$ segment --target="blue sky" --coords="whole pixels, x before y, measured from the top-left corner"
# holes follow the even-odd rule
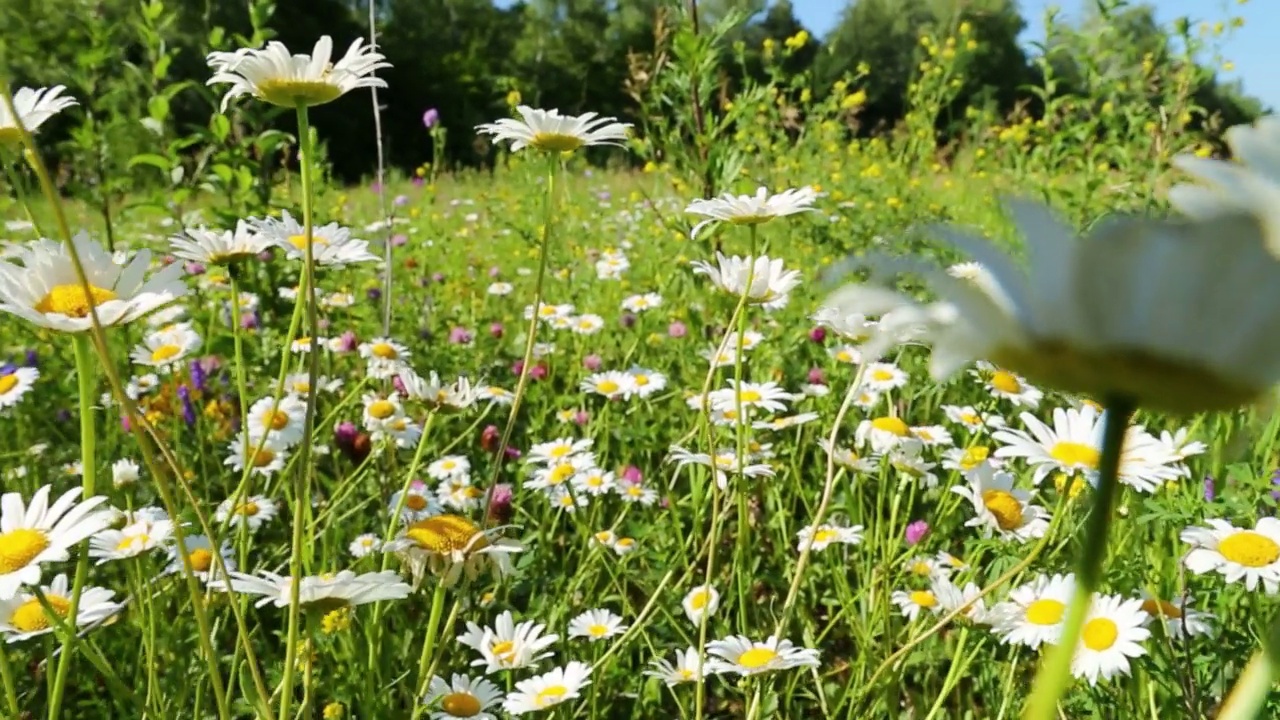
[[[1181,16],[1188,16],[1195,22],[1203,20],[1212,22],[1236,16],[1245,18],[1245,24],[1225,43],[1223,51],[1226,58],[1234,63],[1235,69],[1229,73],[1219,73],[1225,79],[1241,79],[1247,93],[1256,96],[1271,108],[1280,108],[1280,74],[1275,72],[1276,43],[1275,30],[1280,27],[1280,0],[1253,0],[1242,5],[1236,0],[1151,0],[1161,21],[1167,23]],[[792,0],[797,16],[814,33],[821,36],[835,25],[846,0]],[[1067,18],[1079,18],[1089,0],[1020,0],[1023,16],[1028,20],[1027,41],[1043,37],[1042,16],[1048,6],[1058,6]]]

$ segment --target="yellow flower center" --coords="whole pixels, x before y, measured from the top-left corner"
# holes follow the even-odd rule
[[[981,424],[981,419],[977,414],[969,412],[964,412],[959,415],[959,418],[962,423],[968,425],[977,425]]]
[[[39,554],[49,547],[50,542],[46,534],[42,531],[26,528],[19,528],[0,534],[0,575],[6,575],[17,571],[28,566]]]
[[[469,547],[477,549],[484,547],[485,543],[484,537],[477,526],[464,517],[452,514],[442,514],[413,523],[405,533],[405,537],[413,542],[421,549],[440,554],[465,551]]]
[[[1016,394],[1022,392],[1022,385],[1014,374],[1004,370],[1000,370],[993,373],[990,380],[991,386],[998,391],[1009,394]]]
[[[959,464],[963,470],[971,470],[982,464],[989,457],[990,449],[985,446],[975,446],[965,450]]]
[[[251,501],[238,505],[235,509],[235,513],[249,517],[256,516],[260,511],[260,507],[256,502]]]
[[[212,566],[213,562],[213,558],[212,553],[208,550],[201,547],[190,552],[187,556],[191,564],[192,568],[195,572],[208,572]]]
[[[423,496],[416,494],[409,494],[405,500],[405,506],[412,511],[421,511],[427,507],[427,501]]]
[[[899,437],[906,437],[909,433],[909,428],[906,423],[899,418],[895,417],[881,417],[872,420],[872,427],[877,430],[889,433]]]
[[[739,392],[739,399],[744,403],[758,402],[762,400],[762,396],[760,392],[750,389]]]
[[[1218,551],[1227,560],[1243,566],[1253,568],[1266,566],[1276,562],[1280,557],[1280,546],[1269,537],[1253,531],[1241,531],[1222,539],[1218,545]]]
[[[710,597],[709,593],[703,590],[701,590],[694,593],[690,600],[690,606],[696,610],[701,610],[705,608],[709,601]]]
[[[373,401],[368,407],[368,411],[369,415],[378,420],[385,420],[394,414],[396,409],[394,403],[384,399]]]
[[[921,607],[927,608],[931,608],[937,605],[937,600],[935,595],[928,591],[915,591],[910,594],[911,602]]]
[[[766,666],[779,656],[775,651],[768,648],[753,648],[741,654],[738,659],[738,664],[744,668],[753,669],[761,668]]]
[[[619,390],[619,384],[612,380],[605,379],[597,383],[597,390],[603,394],[613,394]]]
[[[646,386],[650,383],[650,379],[648,375],[644,374],[634,374],[633,378],[636,385],[641,387]]]
[[[275,452],[265,447],[254,450],[251,460],[251,464],[255,467],[260,468],[265,467],[270,464],[275,460],[276,456]]]
[[[853,363],[853,356],[848,350],[842,349],[835,354],[835,358],[840,362],[849,363]],[[877,378],[875,379],[886,380],[891,378],[882,378],[878,376],[883,373],[888,374],[884,371],[877,371],[872,375]]]
[[[1100,452],[1091,445],[1070,441],[1058,441],[1049,451],[1050,456],[1064,466],[1069,467],[1080,467],[1092,470],[1097,469],[1100,458]]]
[[[548,454],[554,458],[561,458],[569,454],[572,448],[567,445],[557,445],[550,450]]]
[[[49,619],[42,604],[37,599],[32,598],[16,608],[12,613],[9,619],[9,624],[15,629],[21,632],[28,633],[41,631],[49,629]],[[53,612],[60,618],[64,618],[68,615],[71,603],[69,599],[59,596],[46,593],[45,598]]]
[[[994,517],[1001,530],[1011,531],[1023,526],[1023,507],[1021,502],[1009,492],[998,490],[987,490],[982,493],[982,500],[987,509]]]
[[[18,385],[19,379],[16,373],[11,373],[11,374],[0,376],[0,395],[6,394],[13,390]]]
[[[171,344],[166,344],[155,349],[151,354],[151,360],[157,363],[166,361],[180,354],[183,349],[179,346]]]
[[[300,102],[305,105],[310,106],[328,103],[341,96],[342,90],[336,85],[324,80],[273,79],[257,84],[258,95],[264,100],[276,105],[293,108]]]
[[[301,394],[309,394],[310,390],[310,383],[306,380],[295,380],[292,385],[294,392]]]
[[[1025,619],[1029,622],[1037,625],[1048,626],[1055,625],[1061,622],[1066,606],[1058,600],[1045,598],[1033,601],[1025,610]]]
[[[927,561],[921,560],[916,560],[911,567],[911,572],[915,575],[923,577],[931,576],[933,570],[932,566]]]
[[[835,540],[838,536],[838,534],[834,529],[824,528],[818,530],[813,536],[813,543],[826,543]]]
[[[88,316],[92,308],[118,298],[117,294],[111,290],[90,286],[87,296],[84,287],[79,283],[54,286],[36,305],[35,310],[45,314],[59,314],[75,318],[83,318]]]
[[[608,627],[602,624],[594,624],[588,627],[588,633],[593,637],[600,638],[605,636],[608,632]]]
[[[583,140],[575,136],[551,132],[537,132],[529,144],[538,149],[550,152],[571,152],[581,148],[584,144]]]
[[[1143,601],[1142,606],[1143,611],[1154,617],[1163,617],[1169,620],[1174,620],[1181,619],[1183,616],[1181,609],[1172,603],[1158,599],[1150,598]]]
[[[563,463],[558,465],[549,473],[547,481],[549,485],[560,485],[574,475],[575,469],[573,465],[569,463]]]
[[[502,660],[509,660],[515,657],[514,651],[515,647],[513,641],[500,641],[489,646],[491,653]]]
[[[122,553],[132,552],[137,548],[139,552],[150,540],[149,535],[143,533],[134,535],[127,535],[120,540],[116,547],[116,551]]]
[[[1114,621],[1107,618],[1095,618],[1086,623],[1082,632],[1082,642],[1088,649],[1096,651],[1105,651],[1114,645],[1118,637],[1118,628]]]
[[[370,350],[371,354],[381,359],[392,360],[398,358],[398,353],[394,347],[386,343],[375,343]]]
[[[453,717],[473,717],[481,713],[482,705],[478,698],[468,693],[462,692],[456,692],[444,696],[441,701],[441,710]]]
[[[278,431],[283,429],[289,424],[289,415],[281,411],[268,409],[262,413],[260,420],[263,427]]]
[[[562,701],[564,697],[568,693],[568,689],[561,685],[556,685],[545,688],[536,694],[535,701],[539,708],[549,705],[556,704]]]
[[[895,374],[885,369],[878,369],[872,372],[872,378],[877,381],[886,382],[893,380],[895,378]]]

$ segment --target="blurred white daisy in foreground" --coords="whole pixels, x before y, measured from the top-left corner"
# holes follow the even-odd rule
[[[60,95],[66,88],[60,85],[49,88],[34,89],[26,87],[19,88],[12,96],[12,103],[16,119],[9,111],[4,103],[0,101],[0,145],[15,145],[23,142],[20,127],[34,133],[38,127],[61,111],[79,104],[75,99]]]
[[[238,221],[234,230],[211,230],[203,227],[186,229],[181,233],[170,238],[170,254],[179,258],[208,265],[227,264],[243,259],[255,257],[273,246],[272,239],[257,232],[249,225],[243,221]]]
[[[675,652],[675,662],[673,663],[663,658],[655,658],[650,663],[652,669],[644,671],[644,675],[661,679],[668,687],[687,682],[695,682],[703,680],[703,663],[696,646]]]
[[[1280,217],[1276,215],[1280,196],[1280,116],[1270,115],[1258,119],[1254,124],[1233,126],[1224,133],[1224,139],[1231,150],[1231,161],[1200,157],[1190,154],[1179,155],[1173,159],[1173,165],[1200,182],[1178,184],[1169,190],[1168,199],[1175,208],[1189,216],[1206,219],[1241,211],[1260,213],[1273,226]]]
[[[603,640],[620,634],[626,631],[627,627],[622,618],[606,609],[591,609],[573,618],[569,624],[569,638],[579,637],[594,641]]]
[[[321,226],[314,226],[312,230],[312,253],[316,267],[339,267],[362,262],[379,262],[379,258],[368,250],[368,242],[352,236],[350,230],[334,222]],[[284,250],[288,257],[295,260],[304,260],[306,253],[306,240],[305,227],[285,210],[281,218],[249,219],[251,225],[274,245]]]
[[[709,657],[706,670],[708,674],[732,673],[745,676],[798,667],[819,667],[819,650],[796,647],[788,640],[771,636],[763,641],[753,641],[743,636],[731,636],[724,639],[709,641],[706,647]]]
[[[1080,640],[1072,660],[1071,671],[1075,677],[1087,679],[1090,685],[1095,685],[1099,679],[1108,680],[1117,675],[1126,674],[1130,671],[1129,659],[1144,655],[1147,651],[1139,644],[1149,638],[1150,632],[1144,626],[1150,618],[1142,609],[1143,600],[1137,599],[1127,600],[1118,596],[1094,595],[1082,629]]]
[[[936,379],[945,379],[974,359],[986,359],[1044,386],[1098,398],[1124,398],[1148,408],[1181,413],[1231,409],[1258,400],[1280,380],[1280,258],[1273,255],[1259,220],[1243,215],[1218,216],[1198,223],[1128,218],[1101,222],[1086,236],[1078,237],[1038,203],[1012,201],[1009,208],[1026,242],[1029,264],[1023,269],[984,238],[943,227],[938,234],[983,264],[992,277],[988,287],[957,279],[921,260],[880,258],[868,262],[878,271],[920,273],[943,300],[923,305],[879,282],[848,285],[825,303],[845,311],[875,315],[894,312],[894,323],[883,317],[878,335],[867,343],[877,354],[898,342],[893,331],[905,323],[922,326],[933,347],[931,370]]]
[[[501,692],[493,683],[483,678],[472,678],[463,674],[454,674],[449,682],[438,676],[432,676],[424,703],[428,706],[432,720],[452,720],[465,718],[475,720],[496,720],[497,716],[485,711],[501,703],[503,697]]]
[[[612,117],[600,117],[592,111],[579,116],[561,115],[557,109],[543,110],[521,105],[516,107],[521,119],[503,118],[493,123],[487,123],[476,126],[477,133],[492,136],[495,142],[510,141],[513,153],[528,147],[545,152],[571,152],[586,146],[609,145],[621,145],[627,138],[630,124],[618,122]]]
[[[104,529],[112,520],[113,513],[96,510],[107,498],[100,495],[78,503],[82,488],[74,488],[61,495],[53,504],[48,504],[51,486],[45,485],[36,491],[29,504],[24,504],[20,493],[12,492],[0,496],[0,599],[12,597],[21,585],[36,585],[41,579],[40,564],[69,560],[69,550],[80,542]]]
[[[557,634],[544,634],[545,625],[531,621],[516,623],[510,611],[505,611],[497,617],[492,627],[484,627],[468,620],[466,632],[456,639],[459,644],[476,650],[483,657],[472,662],[471,666],[485,666],[488,673],[531,666],[541,660],[551,656],[549,648],[560,639]]]
[[[1190,527],[1183,530],[1180,536],[1182,541],[1193,546],[1182,562],[1194,573],[1201,574],[1217,571],[1229,583],[1243,581],[1247,590],[1254,591],[1260,583],[1268,594],[1276,594],[1280,589],[1280,520],[1271,516],[1259,519],[1252,530],[1237,527],[1222,519],[1206,519],[1207,527]]]
[[[51,610],[61,621],[66,621],[71,607],[71,591],[66,574],[58,574],[49,585],[41,588],[48,611],[35,594],[21,593],[7,599],[0,600],[0,635],[5,635],[7,643],[14,643],[53,631],[53,627],[47,612]],[[99,622],[120,610],[123,605],[111,601],[115,592],[99,587],[85,587],[80,595],[75,622],[78,628]]]
[[[372,572],[358,575],[350,570],[336,573],[302,577],[298,589],[300,606],[326,612],[341,608],[382,601],[403,599],[407,597],[411,589],[394,571]],[[260,576],[231,571],[229,580],[215,579],[208,581],[209,588],[261,596],[254,606],[259,607],[269,604],[279,607],[288,607],[291,602],[293,578],[263,571]]]
[[[503,705],[505,711],[512,715],[519,715],[538,710],[542,710],[578,698],[582,688],[590,683],[589,676],[591,672],[590,666],[582,662],[572,661],[562,668],[556,668],[544,674],[518,682],[514,691],[509,694]]]
[[[790,291],[800,284],[800,272],[795,270],[784,270],[783,259],[771,259],[767,256],[752,257],[728,256],[717,252],[716,265],[703,261],[690,262],[695,274],[706,275],[716,287],[733,296],[740,297],[745,293],[749,303],[758,304],[767,310],[779,309],[787,305]]]
[[[264,49],[243,49],[234,53],[216,52],[207,56],[207,62],[215,74],[207,81],[207,85],[230,83],[231,87],[222,100],[221,111],[225,112],[231,100],[242,95],[249,95],[275,105],[292,108],[299,105],[312,106],[327,103],[354,89],[363,87],[386,88],[385,81],[372,75],[375,70],[390,67],[383,56],[357,38],[341,59],[332,62],[333,42],[327,34],[317,41],[311,54],[292,54],[281,42],[270,42]]]
[[[81,332],[92,328],[91,310],[96,311],[99,322],[105,327],[133,321],[184,295],[188,290],[179,277],[183,271],[180,264],[172,264],[145,278],[152,258],[149,250],[140,250],[125,267],[117,264],[110,253],[81,231],[72,239],[89,283],[88,294],[76,273],[70,251],[65,243],[42,239],[21,245],[8,261],[0,262],[0,310],[20,317],[36,325],[64,332]]]
[[[787,190],[777,194],[771,194],[766,187],[759,187],[754,195],[737,195],[727,193],[715,198],[694,200],[685,208],[685,212],[707,218],[695,225],[691,232],[691,237],[695,237],[702,228],[709,224],[723,222],[735,225],[759,225],[775,218],[814,210],[812,205],[818,194],[810,187]]]

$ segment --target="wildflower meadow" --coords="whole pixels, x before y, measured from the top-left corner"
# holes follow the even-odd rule
[[[120,80],[58,81],[34,85],[6,66],[18,45],[0,52],[0,159],[5,167],[0,302],[0,718],[644,719],[997,718],[1254,718],[1280,714],[1280,618],[1280,469],[1280,122],[1269,116],[1232,124],[1204,105],[1205,57],[1219,63],[1234,17],[1160,29],[1164,50],[1121,57],[1118,2],[1088,31],[1060,37],[1080,60],[1067,84],[1053,55],[1038,56],[1026,104],[970,102],[986,27],[960,16],[914,29],[899,119],[873,128],[861,122],[879,68],[871,61],[828,82],[787,64],[819,42],[802,30],[751,45],[752,71],[724,80],[746,56],[747,11],[701,16],[696,2],[663,4],[650,54],[626,57],[631,111],[544,105],[514,82],[491,93],[488,121],[448,126],[454,107],[421,98],[420,162],[403,170],[385,137],[325,132],[335,116],[379,114],[400,76],[374,34],[321,33],[301,44],[272,39],[270,2],[249,2],[252,34],[209,32],[189,81],[171,78],[173,9],[145,0],[129,18],[136,47],[118,57],[100,36],[76,37],[119,61]],[[363,182],[342,178],[330,158],[363,156]],[[102,88],[135,81],[147,90],[128,102]],[[483,148],[487,164],[450,160],[457,146]],[[180,126],[170,111],[184,103],[201,123]]]

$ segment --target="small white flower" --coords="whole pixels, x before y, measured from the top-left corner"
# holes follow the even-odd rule
[[[571,152],[586,146],[609,145],[621,145],[627,138],[627,132],[631,124],[617,122],[613,117],[599,117],[594,111],[577,116],[562,115],[555,109],[547,111],[521,105],[516,108],[522,119],[503,118],[493,123],[482,124],[476,127],[476,133],[493,136],[495,142],[510,141],[513,153],[528,147],[545,152]]]
[[[776,218],[813,210],[812,205],[818,194],[810,187],[790,189],[778,194],[771,195],[766,187],[759,187],[754,195],[737,195],[726,193],[716,198],[695,200],[686,207],[685,212],[708,218],[695,225],[691,232],[691,237],[695,237],[704,226],[718,222],[725,222],[735,225],[757,225]]]

